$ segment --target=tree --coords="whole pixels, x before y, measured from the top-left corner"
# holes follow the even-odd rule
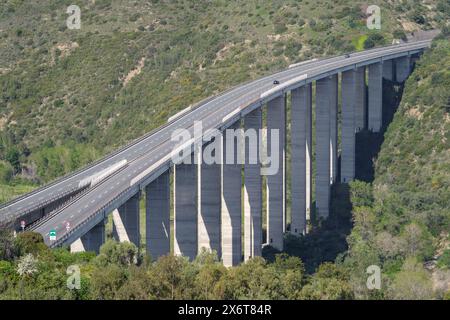
[[[404,263],[401,271],[395,277],[389,291],[391,299],[402,300],[425,300],[433,298],[433,291],[432,282],[429,274],[417,260],[416,258],[407,258]]]
[[[279,277],[274,268],[268,267],[267,263],[262,257],[256,257],[247,261],[247,262],[229,270],[228,274],[222,278],[219,286],[223,289],[225,299],[281,299],[283,296]]]
[[[406,226],[401,234],[401,237],[404,241],[404,250],[407,255],[421,257],[419,258],[423,259],[430,256],[433,254],[432,237],[426,229],[426,227],[422,227],[416,223],[413,222]]]
[[[10,163],[4,161],[0,161],[0,183],[9,183],[13,175],[13,168]]]
[[[122,267],[131,265],[132,264],[137,264],[138,260],[138,250],[136,246],[132,243],[128,242],[119,242],[112,240],[107,240],[105,244],[101,246],[99,255],[96,258],[96,262],[100,265],[115,264]]]
[[[299,297],[301,289],[303,285],[304,266],[302,261],[297,257],[292,257],[284,253],[276,255],[275,261],[269,266],[274,268],[276,273],[280,274],[280,278],[282,294],[284,298],[289,299],[295,299]]]
[[[364,43],[364,47],[365,49],[369,49],[379,45],[381,45],[385,44],[385,40],[382,34],[380,33],[370,33]]]
[[[396,39],[400,39],[406,41],[407,39],[407,37],[404,31],[400,29],[398,29],[393,32],[393,37]]]
[[[114,264],[109,265],[96,267],[92,272],[91,281],[92,289],[91,287],[92,295],[92,299],[109,300],[116,299],[119,291],[126,281],[126,275],[124,269],[119,266]]]
[[[29,253],[24,256],[20,258],[18,263],[17,270],[18,274],[23,277],[26,277],[31,276],[37,272],[38,270],[37,266],[38,262],[38,260],[30,253]]]
[[[324,263],[319,268],[315,274],[310,279],[309,283],[303,287],[299,296],[301,299],[316,300],[332,300],[353,299],[353,292],[348,280],[348,276],[334,264],[330,263]]]
[[[440,268],[445,269],[450,269],[450,249],[448,249],[443,252],[443,254],[438,258],[438,262],[437,264]]]
[[[197,289],[198,294],[196,298],[209,300],[214,299],[218,299],[222,298],[221,288],[217,285],[222,277],[226,274],[227,270],[219,261],[214,263],[208,263],[201,266],[199,271],[195,278],[195,282]]]
[[[16,249],[14,245],[14,240],[12,236],[12,234],[10,230],[0,228],[0,260],[5,260],[9,261],[13,259],[16,255],[17,254]]]
[[[36,255],[42,254],[49,251],[49,248],[45,244],[42,235],[38,233],[34,232],[24,231],[26,232],[19,232],[15,240],[15,247],[17,248],[19,256],[29,253]]]
[[[152,298],[157,298],[152,293],[152,289],[153,287],[151,278],[148,276],[147,271],[144,267],[131,265],[128,270],[128,276],[126,281],[120,288],[117,292],[116,297],[122,300],[146,300]]]
[[[184,279],[184,270],[189,262],[185,258],[171,255],[167,255],[159,258],[154,265],[153,269],[155,284],[155,295],[160,299],[178,299],[182,290],[181,286]]]
[[[15,172],[19,172],[20,168],[20,154],[17,148],[15,147],[10,147],[5,156],[5,159],[11,164],[15,171]]]

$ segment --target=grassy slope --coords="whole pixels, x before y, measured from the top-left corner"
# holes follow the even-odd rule
[[[134,138],[164,123],[170,115],[192,103],[246,80],[251,79],[313,56],[328,55],[355,49],[352,43],[369,32],[365,26],[362,1],[196,1],[78,1],[82,14],[82,30],[69,30],[65,29],[66,7],[74,1],[33,1],[7,0],[0,10],[0,121],[0,160],[6,159],[15,150],[19,156],[18,173],[24,168],[25,176],[39,183],[48,181],[91,161]],[[382,7],[383,21],[381,31],[388,43],[392,39],[392,31],[402,28],[402,23],[410,21],[418,5],[401,6],[393,5],[388,1],[374,1]],[[431,6],[420,8],[427,19],[426,25],[415,25],[415,29],[433,27],[445,14],[431,14],[437,1],[430,1]],[[145,58],[141,72],[125,85],[124,78],[139,66],[140,60]]]

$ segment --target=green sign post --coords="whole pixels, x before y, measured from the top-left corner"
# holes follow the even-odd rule
[[[49,236],[51,241],[55,241],[56,239],[56,230],[52,229],[54,230],[52,230],[49,232]]]

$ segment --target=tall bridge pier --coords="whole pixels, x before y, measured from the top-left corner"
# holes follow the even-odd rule
[[[170,171],[166,171],[154,181],[147,186],[146,187],[146,249],[153,259],[157,259],[162,256],[166,255],[170,253],[170,175]]]

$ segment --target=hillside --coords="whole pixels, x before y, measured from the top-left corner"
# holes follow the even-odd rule
[[[66,26],[66,8],[74,1],[24,0],[5,0],[0,8],[0,184],[0,198],[1,202],[90,162],[132,139],[164,123],[169,116],[191,104],[239,83],[285,67],[292,62],[389,43],[409,31],[434,28],[449,19],[449,1],[402,1],[402,5],[387,1],[371,1],[382,7],[382,28],[380,32],[368,30],[364,21],[366,4],[362,1],[226,1],[222,0],[180,1],[113,1],[109,0],[75,1],[81,8],[81,30],[69,30]]]

